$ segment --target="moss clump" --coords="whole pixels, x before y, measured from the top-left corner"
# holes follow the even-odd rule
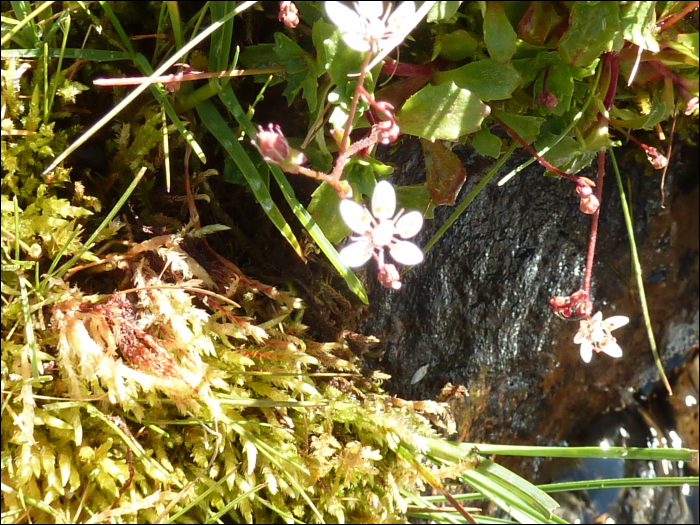
[[[36,358],[18,336],[3,348],[2,387],[7,394],[2,415],[3,482],[9,489],[4,495],[2,512],[23,521],[45,522],[114,521],[205,521],[223,513],[237,521],[399,521],[407,506],[399,488],[418,490],[422,484],[414,468],[394,454],[400,444],[418,452],[424,448],[421,437],[435,434],[426,418],[410,402],[395,403],[380,390],[381,374],[365,375],[345,343],[318,343],[309,339],[301,322],[303,307],[299,300],[218,267],[214,276],[187,253],[183,236],[169,234],[135,245],[116,264],[135,283],[137,291],[111,294],[108,298],[83,297],[78,290],[63,288],[70,298],[53,306],[45,330],[37,330]],[[447,418],[443,405],[422,402],[421,411]],[[206,289],[222,290],[222,285],[234,300]],[[38,377],[32,376],[32,360],[37,359]],[[267,320],[254,312],[269,312]]]

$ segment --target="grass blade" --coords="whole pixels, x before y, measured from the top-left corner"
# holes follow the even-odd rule
[[[470,455],[476,446],[481,455],[499,455],[533,457],[559,457],[579,459],[586,458],[618,459],[633,460],[660,460],[681,461],[690,462],[697,451],[689,449],[682,449],[668,448],[658,449],[631,447],[611,447],[606,449],[599,447],[557,447],[498,445],[466,443],[441,442],[430,440],[431,452],[438,453],[440,457],[464,459]]]
[[[295,215],[336,269],[344,279],[350,288],[364,303],[368,305],[368,296],[362,284],[352,270],[341,261],[336,250],[307,211],[296,198],[294,191],[283,172],[278,166],[270,165],[271,171],[284,196]],[[231,87],[227,86],[219,95],[219,97],[251,140],[255,139],[256,129],[243,110]]]
[[[471,191],[467,196],[457,207],[447,220],[433,236],[423,249],[425,255],[437,242],[459,217],[473,200],[512,154],[518,146],[518,142],[514,141],[509,148],[492,167],[482,179]]]
[[[84,244],[82,248],[67,262],[56,271],[55,277],[60,278],[92,247],[93,242],[99,234],[109,223],[119,211],[138,184],[146,171],[146,167],[143,167],[136,176],[132,182],[116,204],[98,227]],[[47,279],[53,276],[47,275]]]
[[[116,106],[94,125],[89,131],[74,142],[65,150],[44,170],[44,174],[50,173],[74,151],[85,142],[87,141],[90,136],[100,129],[132,102],[144,91],[152,84],[147,82],[137,87]],[[222,25],[227,20],[222,20],[213,23],[199,35],[193,39],[160,66],[150,77],[157,77],[162,76],[165,72],[212,33]],[[234,11],[225,16],[232,18],[247,9],[255,3],[250,1],[241,3]]]
[[[244,175],[256,199],[271,220],[300,257],[304,258],[300,245],[289,225],[274,202],[258,171],[245,151],[238,141],[226,122],[211,101],[207,100],[196,107],[197,111],[202,122],[206,128],[217,140],[236,164]]]
[[[631,216],[626,197],[619,170],[614,153],[611,148],[610,153],[618,185],[624,218],[629,240],[633,269],[637,283],[637,287],[648,338],[651,348],[654,360],[665,387],[671,396],[672,390],[664,371],[663,366],[658,352],[645,294],[641,266],[635,240]]]

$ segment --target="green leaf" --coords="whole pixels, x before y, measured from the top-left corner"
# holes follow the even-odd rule
[[[434,210],[435,206],[431,203],[431,199],[430,194],[427,189],[426,184],[415,184],[417,185],[400,186],[395,188],[397,197],[397,210],[402,208],[408,211],[417,210],[424,214],[424,219],[432,219],[434,216]]]
[[[571,66],[587,67],[603,53],[612,50],[615,37],[620,29],[619,11],[618,2],[573,2],[569,18],[569,26],[559,43],[558,51],[565,63]]]
[[[520,85],[522,80],[520,75],[512,64],[503,65],[492,59],[486,58],[449,71],[436,73],[434,79],[437,84],[442,84],[446,82],[453,82],[459,87],[476,94],[484,101],[509,99],[514,90]]]
[[[461,136],[479,130],[483,120],[490,112],[490,108],[469,90],[459,88],[455,83],[450,81],[437,86],[428,85],[412,96],[404,105],[396,120],[403,132],[425,138],[432,141],[437,140],[450,140],[455,141]]]
[[[654,97],[651,110],[647,115],[629,116],[635,112],[628,110],[623,111],[617,110],[613,107],[612,111],[614,115],[619,117],[616,123],[627,128],[636,129],[649,129],[653,127],[658,123],[664,120],[667,109],[666,103],[661,103],[658,98]]]
[[[477,133],[475,133],[472,139],[472,145],[481,156],[490,156],[497,159],[500,155],[502,143],[500,138],[490,133],[490,132],[487,126],[483,126]]]
[[[272,199],[268,190],[254,165],[224,119],[210,100],[207,100],[198,105],[196,109],[202,123],[217,140],[242,171],[256,199],[260,204],[267,215],[301,258],[304,259],[303,253],[300,246],[289,225]],[[230,85],[225,88],[230,91]]]
[[[478,44],[477,40],[464,29],[459,29],[443,36],[441,40],[440,56],[448,60],[460,61],[474,54],[477,48]]]
[[[357,73],[360,71],[362,63],[362,54],[352,49],[346,45],[342,39],[342,33],[333,25],[328,23],[323,20],[318,20],[314,25],[312,35],[313,40],[318,53],[318,60],[320,64],[330,75],[333,82],[339,86],[345,86],[349,81],[348,74]]]
[[[467,173],[460,159],[440,141],[432,142],[421,138],[420,142],[425,157],[426,179],[426,187],[431,197],[432,202],[437,206],[442,205],[454,205],[458,193],[466,179]]]
[[[520,85],[521,87],[525,87],[535,80],[538,76],[541,70],[535,67],[535,57],[529,57],[531,58],[516,59],[511,61],[511,63],[521,78]]]
[[[342,218],[339,211],[340,199],[335,189],[325,181],[316,189],[312,195],[312,199],[308,207],[308,211],[319,226],[326,237],[330,242],[336,244],[352,233]]]
[[[625,40],[629,41],[646,50],[656,53],[660,50],[659,45],[654,36],[656,18],[655,13],[655,4],[652,2],[628,2],[621,7],[620,16],[620,26]]]
[[[500,63],[504,64],[510,61],[516,51],[516,46],[517,36],[513,28],[504,11],[500,1],[490,1],[486,2],[482,1],[480,4],[484,20],[483,25],[484,40],[488,51],[491,58]]]
[[[315,111],[317,103],[316,96],[318,85],[316,76],[310,66],[314,63],[313,58],[300,47],[285,35],[281,33],[275,33],[275,52],[284,66],[287,79],[287,86],[283,93],[287,99],[288,105],[291,105],[298,92],[303,89],[303,97],[308,103],[310,112]]]
[[[493,110],[493,114],[510,127],[524,139],[530,142],[539,134],[541,125],[545,122],[546,119],[539,117],[520,115],[516,115],[497,110]]]
[[[368,197],[372,195],[377,182],[375,175],[375,170],[372,164],[365,159],[353,158],[346,165],[344,172],[344,177],[351,186],[355,196],[364,195]],[[377,175],[383,175],[381,168]],[[379,166],[384,166],[379,162],[375,161]]]
[[[427,15],[427,22],[432,23],[448,20],[457,12],[462,2],[460,1],[436,1]]]
[[[549,33],[552,27],[555,16],[554,8],[552,2],[537,1],[533,1],[518,25],[518,36],[524,41],[530,44],[540,46],[545,45]]]

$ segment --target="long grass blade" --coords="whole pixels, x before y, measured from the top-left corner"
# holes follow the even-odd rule
[[[636,279],[637,287],[646,329],[649,342],[655,363],[663,383],[670,395],[672,395],[672,389],[664,371],[663,366],[658,352],[653,329],[646,299],[641,266],[635,240],[631,216],[626,197],[619,170],[614,153],[611,148],[610,152],[617,180],[620,196],[622,209],[629,240],[634,274]]]
[[[298,255],[303,259],[303,253],[297,240],[289,225],[272,199],[268,189],[264,183],[257,169],[225,121],[211,101],[207,100],[196,107],[197,111],[202,122],[207,129],[218,141],[242,172],[256,199],[270,219],[290,244]]]
[[[86,141],[93,134],[100,129],[132,102],[144,91],[149,87],[150,83],[144,83],[136,88],[92,127],[89,132],[83,135],[74,142],[65,150],[44,170],[44,174],[50,173],[74,151]],[[217,29],[230,17],[231,18],[247,9],[256,3],[251,1],[240,4],[235,10],[228,14],[226,20],[214,22],[200,34],[185,45],[166,61],[153,73],[152,77],[157,77],[162,75],[182,57],[188,53]]]
[[[293,189],[283,172],[278,166],[270,165],[271,172],[296,217],[301,223],[346,282],[351,290],[366,304],[368,304],[368,296],[362,284],[352,270],[340,260],[338,253],[308,212],[297,199]],[[247,116],[230,86],[226,86],[219,95],[219,97],[247,135],[252,141],[255,137],[257,131]]]
[[[467,196],[457,207],[447,220],[433,236],[423,249],[424,255],[429,251],[460,216],[464,211],[512,154],[518,146],[518,142],[514,141],[506,152],[505,152]]]
[[[559,457],[579,459],[586,458],[619,459],[632,460],[648,460],[691,461],[697,451],[689,449],[662,448],[614,447],[607,448],[597,447],[552,447],[501,445],[447,442],[447,441],[430,440],[431,452],[438,453],[440,457],[453,458],[466,458],[476,447],[480,454],[487,455],[491,454],[512,456],[535,457]]]
[[[143,167],[126,190],[107,216],[84,244],[80,250],[68,261],[55,272],[55,277],[60,278],[92,247],[94,241],[100,233],[116,215],[139,183],[146,171],[146,167]],[[52,275],[48,275],[47,279]]]
[[[82,59],[95,62],[106,62],[128,60],[132,57],[129,53],[121,51],[113,51],[89,49],[66,48],[63,52],[64,59]],[[10,49],[2,51],[3,58],[18,58],[27,60],[40,58],[44,53],[42,49]],[[46,54],[49,58],[57,58],[61,56],[61,48],[49,48]]]

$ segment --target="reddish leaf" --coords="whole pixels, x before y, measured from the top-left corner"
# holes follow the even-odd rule
[[[425,157],[426,175],[427,181],[426,185],[432,201],[436,205],[454,205],[457,196],[467,176],[466,171],[459,158],[440,141],[432,142],[421,138],[420,141]]]
[[[396,112],[400,111],[406,101],[426,84],[430,78],[429,76],[412,76],[403,78],[388,85],[388,86],[377,91],[374,99],[388,102],[392,104]]]
[[[518,36],[524,41],[530,44],[540,46],[544,45],[547,40],[547,37],[552,27],[553,13],[553,7],[551,2],[533,1],[518,26]]]

